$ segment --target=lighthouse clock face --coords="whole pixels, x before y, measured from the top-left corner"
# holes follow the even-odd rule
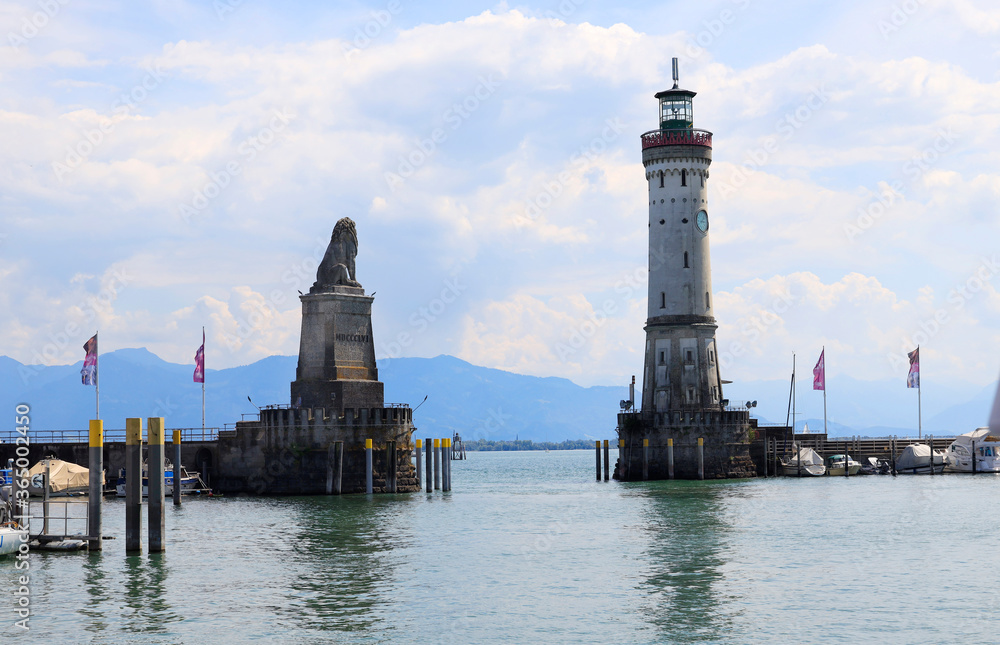
[[[708,216],[706,210],[702,210],[697,213],[696,220],[696,226],[702,233],[706,233],[709,227]]]

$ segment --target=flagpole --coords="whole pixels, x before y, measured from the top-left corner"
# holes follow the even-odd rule
[[[823,346],[822,351],[824,362],[823,368],[824,386],[823,393],[824,391],[824,434],[827,434],[827,394],[826,390],[825,367],[825,346]]]
[[[204,439],[205,425],[205,371],[203,367],[202,382],[202,436]],[[205,329],[203,325],[203,348],[205,344]],[[204,353],[203,355],[203,364],[204,362]]]
[[[97,343],[98,349],[95,353],[95,419],[100,421],[99,402],[99,384],[100,380],[99,371],[99,342]],[[99,335],[99,330],[95,334],[95,338]]]
[[[918,387],[917,385],[918,393],[918,439],[922,439],[922,418],[921,399],[922,379],[920,379],[919,370],[918,373]],[[918,362],[919,360],[919,350],[920,346],[918,344],[917,349]],[[933,468],[933,449],[932,451],[932,470]],[[918,371],[919,369],[919,362],[918,364]]]

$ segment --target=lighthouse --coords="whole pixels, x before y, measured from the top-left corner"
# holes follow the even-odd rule
[[[620,455],[615,477],[627,480],[640,479],[644,471],[651,480],[668,478],[671,472],[680,478],[753,476],[753,466],[749,459],[749,412],[728,408],[724,400],[716,337],[717,325],[713,307],[710,253],[711,211],[707,195],[712,157],[712,132],[694,128],[693,100],[696,93],[679,87],[677,58],[673,60],[673,88],[655,94],[658,104],[658,127],[641,135],[642,157],[648,189],[648,296],[641,408],[619,414]]]

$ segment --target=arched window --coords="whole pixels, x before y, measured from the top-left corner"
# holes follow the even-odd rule
[[[706,291],[705,295],[706,309],[710,309],[710,296],[709,292]]]
[[[681,186],[687,186],[686,180],[687,178],[686,174],[686,170],[682,169],[681,178]]]
[[[660,307],[661,309],[665,309],[665,292],[661,292],[661,303]]]
[[[662,170],[659,172],[660,178],[660,187],[664,187],[664,174]]]
[[[684,252],[683,258],[684,264],[684,268],[690,268],[689,265],[689,259],[688,252]]]

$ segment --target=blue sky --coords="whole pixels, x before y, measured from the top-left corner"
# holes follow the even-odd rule
[[[670,58],[680,57],[682,86],[695,91],[695,125],[715,132],[710,192],[713,279],[725,378],[741,382],[786,377],[794,350],[809,367],[825,344],[830,384],[841,374],[863,379],[904,378],[903,353],[921,343],[925,382],[969,383],[977,389],[995,380],[1000,362],[998,231],[1000,88],[997,77],[1000,10],[985,0],[824,3],[732,1],[643,3],[572,0],[527,5],[465,2],[281,3],[205,2],[0,2],[0,329],[3,353],[28,364],[80,361],[83,342],[99,327],[103,351],[143,345],[167,360],[192,363],[202,324],[208,329],[208,366],[221,368],[297,351],[300,319],[297,289],[307,290],[335,221],[349,215],[359,226],[358,280],[375,295],[375,334],[378,357],[453,355],[481,365],[537,375],[564,376],[584,385],[624,383],[642,368],[646,251],[646,203],[639,134],[656,127],[656,92],[670,86]]]

